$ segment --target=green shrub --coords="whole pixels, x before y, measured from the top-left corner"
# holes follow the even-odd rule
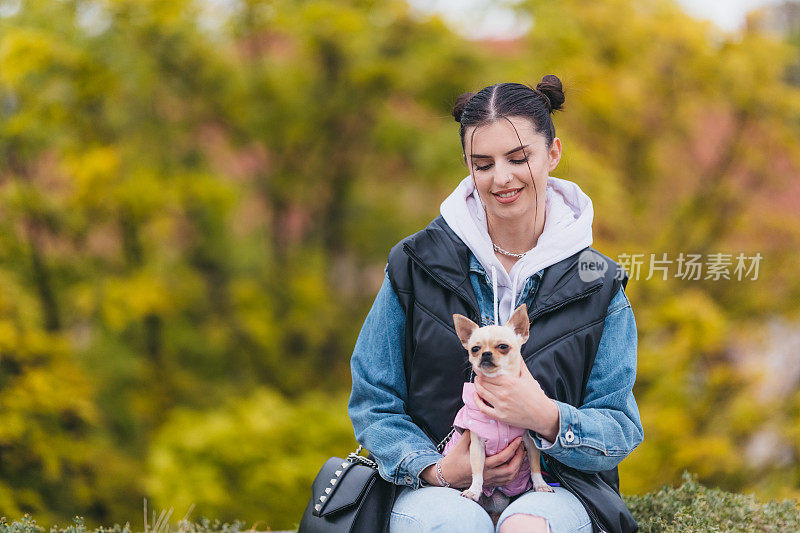
[[[638,496],[626,496],[625,501],[638,521],[641,533],[660,532],[755,532],[774,531],[779,532],[800,531],[800,508],[795,500],[759,502],[751,495],[736,494],[700,485],[694,475],[684,472],[681,486],[676,488],[666,486],[657,492]],[[148,528],[148,533],[235,533],[242,531],[244,523],[238,520],[230,524],[202,518],[194,522],[180,521],[175,529],[165,520],[157,520],[154,528]],[[26,514],[21,520],[8,524],[4,518],[0,518],[0,533],[42,533],[46,531]],[[111,528],[99,528],[91,532],[86,531],[82,518],[74,517],[75,525],[64,528],[54,526],[49,533],[132,533],[128,523],[123,527],[116,524]],[[271,530],[267,525],[264,529]]]
[[[684,472],[682,478],[682,485],[677,488],[665,486],[657,492],[638,496],[625,497],[626,503],[637,520],[642,533],[655,532],[707,532],[722,531],[727,532],[800,531],[800,509],[794,500],[760,502],[751,495],[735,494],[718,489],[705,487],[698,483],[695,475]]]
[[[293,400],[268,389],[259,389],[245,397],[229,399],[215,408],[206,410],[174,409],[154,437],[148,460],[146,487],[154,505],[162,509],[175,508],[179,514],[193,505],[198,516],[213,516],[225,521],[241,520],[259,525],[268,524],[274,530],[291,529],[299,520],[311,494],[311,485],[320,467],[332,455],[344,456],[355,449],[356,443],[346,409],[348,395],[311,392]]]
[[[217,520],[212,521],[207,518],[201,518],[194,522],[182,520],[178,523],[176,533],[237,533],[241,531],[245,522],[235,521],[231,524],[221,522]],[[112,527],[100,527],[90,532],[86,528],[82,517],[77,516],[73,518],[74,525],[63,528],[56,525],[50,528],[50,533],[131,533],[130,523],[126,523],[124,527],[116,524]],[[45,529],[37,523],[30,515],[26,513],[19,522],[18,520],[8,524],[5,517],[0,517],[0,533],[45,533]],[[147,533],[167,533],[173,530],[169,525],[159,520],[153,528],[148,528]]]

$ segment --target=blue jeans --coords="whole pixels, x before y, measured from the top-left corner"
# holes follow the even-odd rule
[[[437,531],[458,533],[495,533],[507,517],[518,513],[546,518],[552,533],[591,532],[592,528],[589,516],[581,503],[572,493],[561,487],[554,487],[554,493],[528,491],[518,497],[502,512],[495,528],[489,515],[478,503],[462,496],[460,490],[442,487],[424,487],[416,489],[406,486],[398,488],[398,495],[391,513],[390,526],[390,533],[424,533]]]

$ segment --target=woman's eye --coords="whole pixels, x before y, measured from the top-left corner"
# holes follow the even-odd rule
[[[497,347],[501,350],[505,350],[509,348],[509,346],[505,344],[501,344]]]
[[[528,161],[527,156],[526,158],[517,160],[515,159],[509,160],[513,163],[518,164],[526,163]],[[476,165],[475,169],[481,171],[489,169],[492,165],[493,164],[489,164],[484,166],[480,166]]]
[[[474,353],[477,353],[480,349],[480,347],[478,346],[473,346],[471,350],[473,354]]]

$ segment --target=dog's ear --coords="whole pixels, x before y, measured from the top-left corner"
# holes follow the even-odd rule
[[[469,340],[472,334],[479,326],[474,322],[468,318],[460,314],[454,314],[453,317],[455,329],[460,341],[465,348],[465,349],[469,350]]]
[[[510,328],[522,339],[521,342],[523,344],[529,339],[530,323],[527,312],[527,305],[524,303],[517,307],[505,325]]]

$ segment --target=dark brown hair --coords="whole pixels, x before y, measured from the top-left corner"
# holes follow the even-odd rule
[[[465,93],[459,96],[452,110],[452,114],[456,121],[460,123],[460,135],[463,150],[465,146],[464,134],[467,127],[491,123],[503,117],[517,116],[529,118],[534,125],[535,131],[544,135],[549,148],[555,137],[555,129],[550,115],[555,111],[563,108],[565,98],[561,81],[554,75],[545,75],[535,88],[519,83],[501,83],[485,87],[477,93]]]

